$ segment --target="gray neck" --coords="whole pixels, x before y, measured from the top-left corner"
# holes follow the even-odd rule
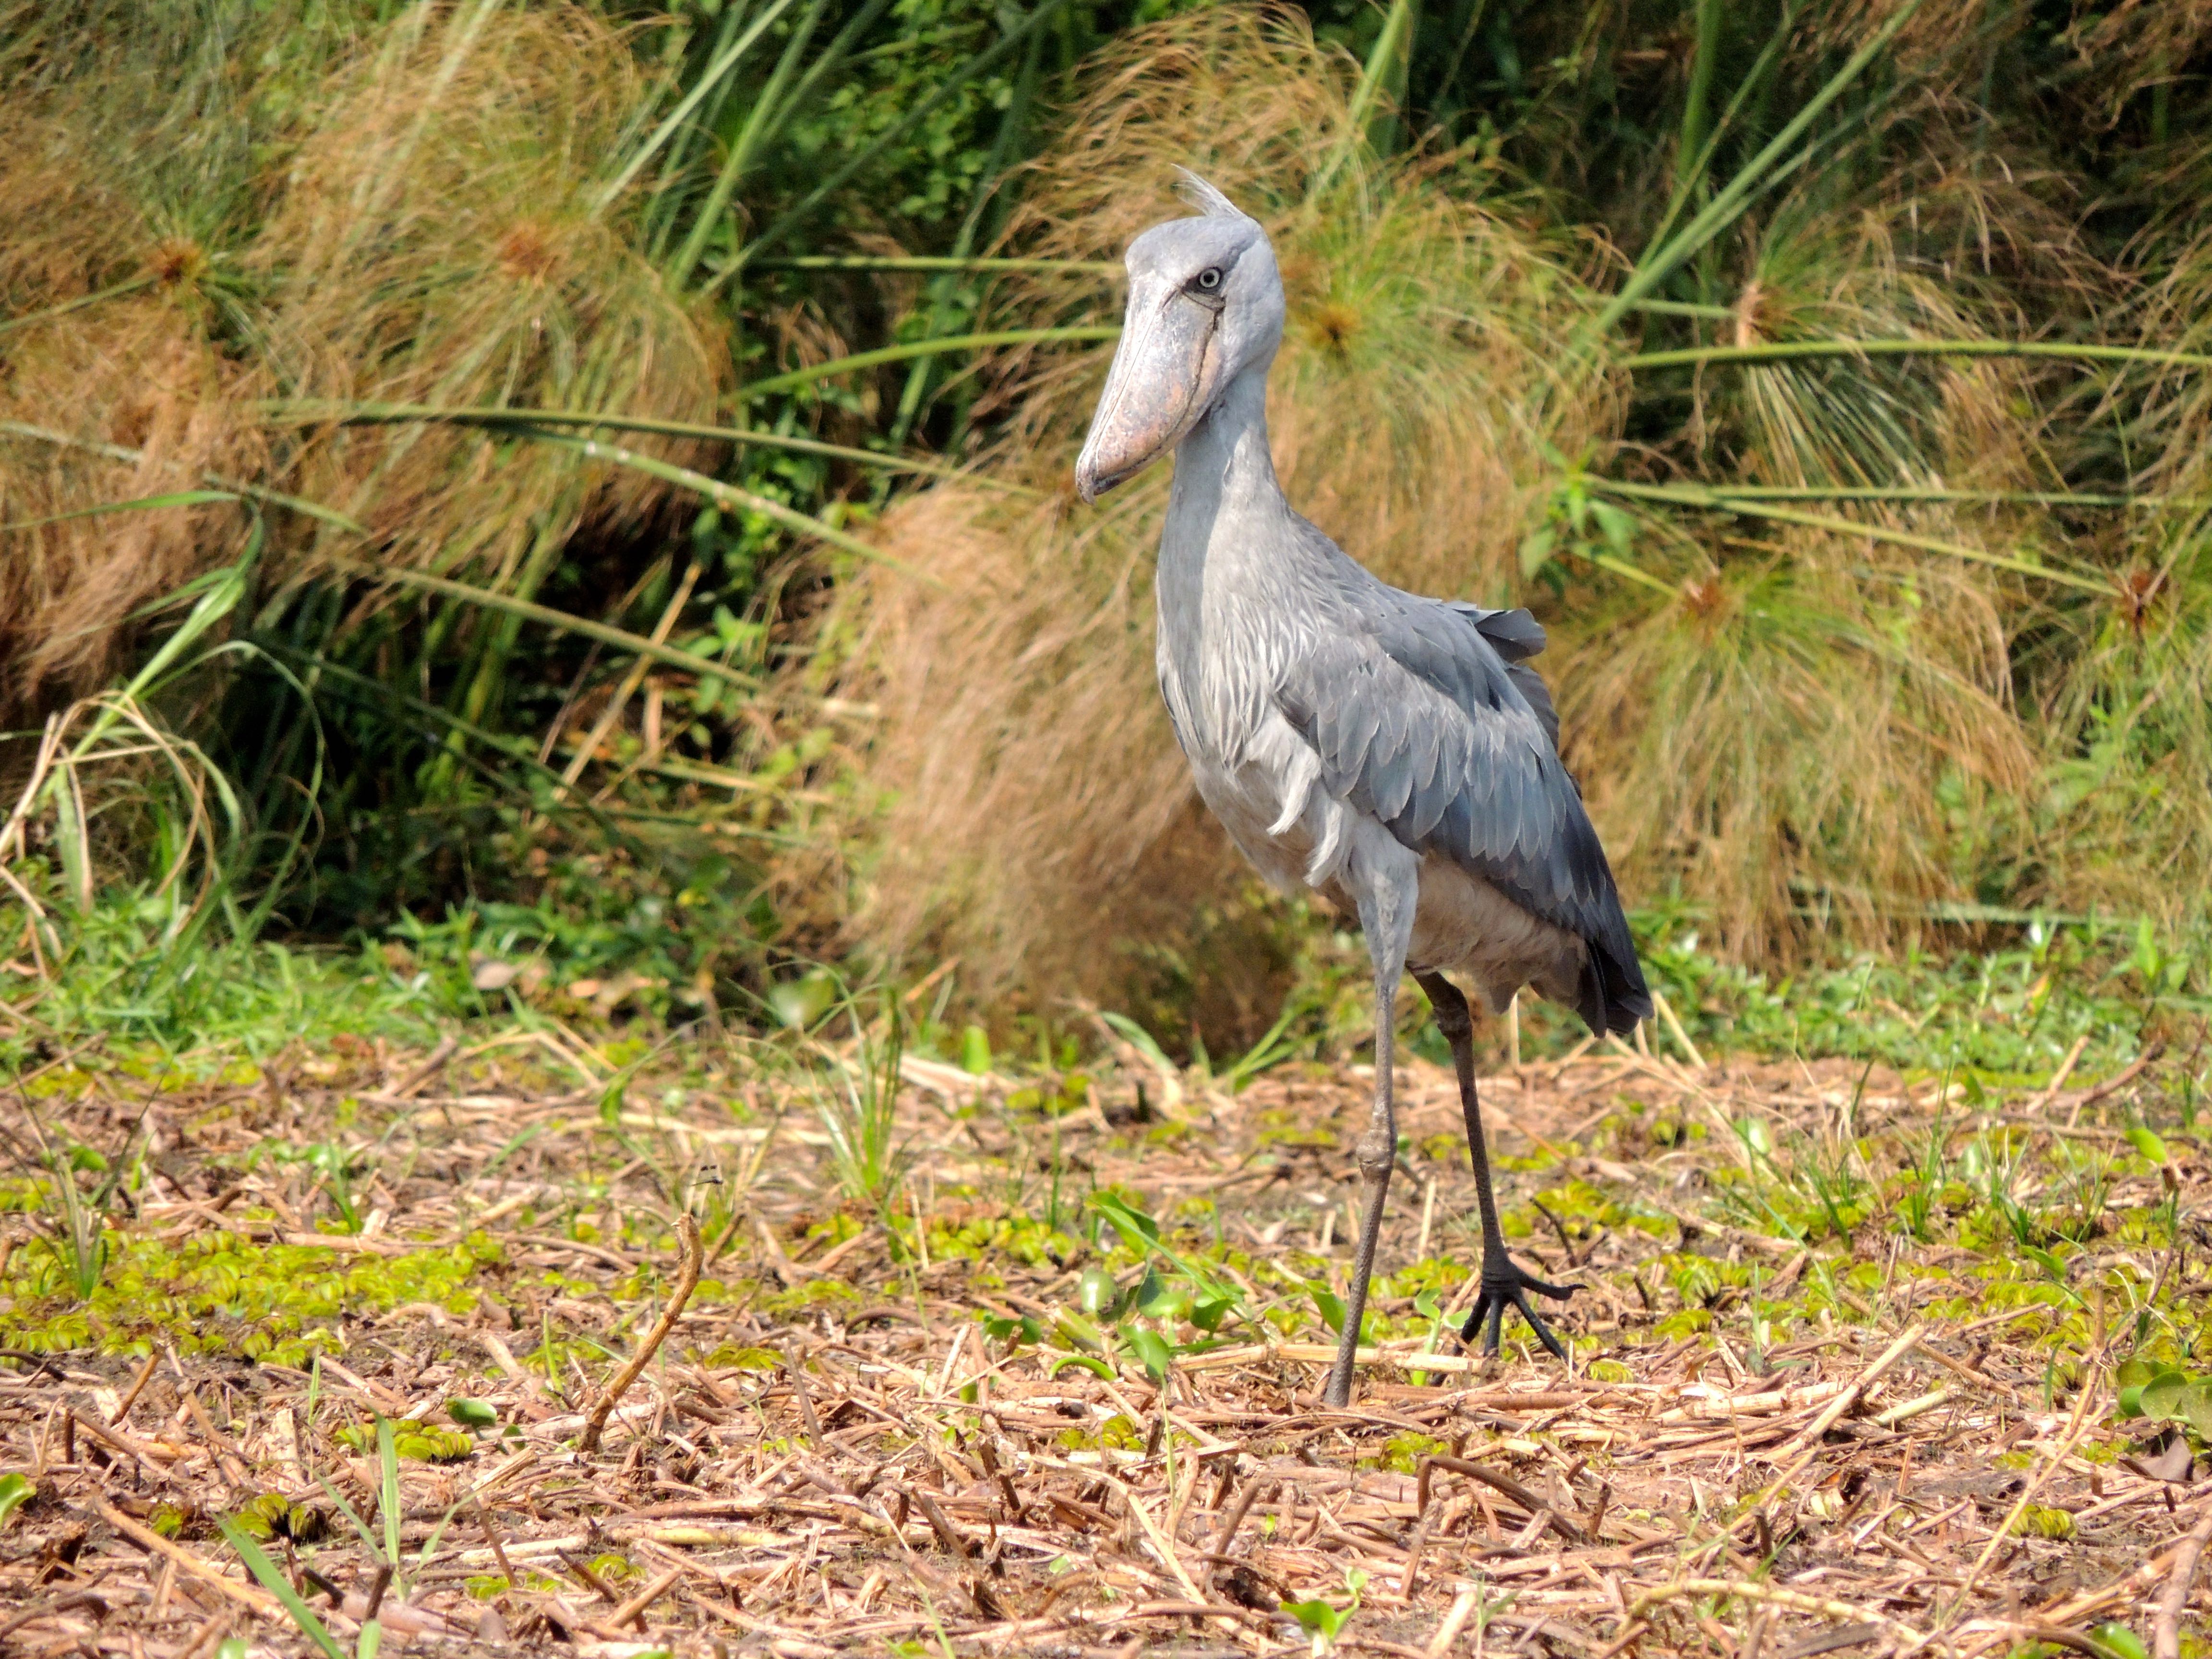
[[[1210,555],[1242,554],[1263,549],[1276,538],[1255,532],[1287,515],[1288,508],[1273,465],[1265,410],[1267,365],[1261,362],[1238,374],[1213,411],[1192,429],[1177,447],[1173,486],[1162,541],[1160,597],[1164,610],[1195,604],[1200,596]]]
[[[1272,461],[1265,410],[1267,366],[1260,363],[1244,369],[1231,383],[1212,412],[1197,424],[1177,447],[1170,520],[1205,507],[1208,517],[1220,511],[1237,512],[1283,500]]]

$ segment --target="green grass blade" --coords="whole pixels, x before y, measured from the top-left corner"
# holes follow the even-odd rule
[[[512,406],[465,407],[398,404],[342,404],[278,399],[262,403],[261,410],[282,419],[306,423],[399,424],[418,422],[508,428],[570,426],[642,433],[727,443],[737,447],[759,447],[817,456],[884,470],[970,483],[1022,494],[1035,493],[975,471],[912,458],[846,447],[789,434],[638,416]]]
[[[859,354],[758,380],[739,388],[737,397],[750,398],[794,390],[823,380],[890,363],[949,352],[984,349],[1004,345],[1060,342],[1091,343],[1117,339],[1121,332],[1119,324],[998,331],[912,342]]]
[[[813,0],[791,33],[765,86],[756,93],[744,125],[728,153],[703,205],[695,216],[692,228],[666,272],[671,288],[684,288],[727,212],[738,187],[774,127],[781,123],[787,83],[827,7],[830,0]]]
[[[1720,321],[1733,321],[1737,314],[1734,308],[1723,305],[1645,299],[1633,301],[1630,308],[1642,313],[1683,317]]]
[[[836,69],[842,67],[858,42],[889,8],[891,0],[868,0],[868,3],[850,19],[814,62],[787,97],[774,101],[775,125],[781,126],[793,110],[811,109],[817,85]],[[771,136],[770,101],[765,94],[740,140],[740,148],[749,151],[765,143]],[[717,284],[734,272],[726,272],[715,280]]]
[[[289,1580],[232,1516],[218,1516],[218,1528],[256,1580],[281,1603],[304,1635],[314,1642],[328,1659],[350,1659],[343,1646],[296,1591]]]
[[[228,490],[190,490],[106,503],[43,518],[0,525],[0,533],[15,532],[71,520],[119,513],[240,501],[245,497]]]
[[[1792,33],[1795,21],[1787,9],[1765,48],[1738,85],[1721,118],[1706,136],[1685,173],[1680,171],[1674,190],[1656,226],[1644,240],[1647,251],[1663,245],[1682,211],[1686,208],[1698,183],[1704,180],[1714,155],[1743,107],[1778,60]],[[1632,308],[1644,309],[1644,304],[1638,301]]]
[[[795,0],[776,0],[731,46],[707,67],[694,87],[630,157],[604,189],[593,204],[593,213],[603,212],[680,130],[696,108],[738,64],[757,40]]]
[[[753,270],[809,270],[897,272],[1068,272],[1119,276],[1124,270],[1120,262],[1002,257],[817,255],[760,258],[749,262]],[[1723,316],[1734,315],[1724,308],[1717,308]]]
[[[395,1436],[390,1419],[380,1413],[377,1419],[377,1441],[380,1477],[380,1505],[386,1562],[397,1575],[402,1561],[400,1534],[402,1514]]]
[[[670,667],[722,680],[741,689],[751,690],[757,683],[752,676],[709,659],[698,657],[625,630],[532,602],[437,575],[397,567],[380,567],[357,561],[334,558],[327,561],[333,568],[365,580],[398,585],[459,599],[587,638],[630,653],[648,657]]]
[[[183,622],[139,669],[123,689],[122,696],[132,700],[143,696],[200,636],[234,611],[245,595],[248,574],[258,558],[263,541],[261,526],[257,523],[243,555],[210,581]],[[110,721],[96,720],[77,748],[80,755]]]
[[[158,279],[152,276],[143,276],[40,310],[0,322],[0,336],[53,319],[112,298],[120,297],[153,285]]]
[[[1934,487],[1831,486],[1731,486],[1688,487],[1698,492],[1697,498],[1683,497],[1696,505],[1710,495],[1747,501],[1844,501],[1893,504],[2009,505],[2105,509],[2212,505],[2212,498],[2195,499],[2154,495],[2105,494],[2067,491],[2017,491],[1961,489]],[[1592,479],[1592,488],[1611,487]],[[1637,486],[1648,489],[1675,488],[1668,486]]]
[[[69,752],[71,763],[83,761],[141,697],[199,637],[233,611],[245,593],[247,573],[258,556],[263,540],[258,522],[240,561],[211,574],[192,611],[118,693],[104,699]],[[89,863],[77,868],[79,856],[88,857],[79,840],[85,828],[76,793],[76,769],[74,763],[58,767],[42,792],[52,799],[58,815],[57,842],[72,871],[74,884],[89,904]],[[234,811],[236,805],[217,773],[220,786]]]
[[[1660,500],[1820,530],[1831,533],[1879,541],[1955,557],[2107,597],[2114,592],[2112,583],[2065,569],[1886,526],[1780,507],[1719,492],[1682,486],[1650,486],[1623,483],[1594,478],[1586,479],[1589,488],[1632,498]]]
[[[349,517],[323,505],[254,484],[231,480],[210,473],[202,476],[208,485],[312,517],[356,535],[368,535],[367,528]],[[109,459],[135,465],[143,462],[143,451],[57,432],[15,421],[0,421],[0,435],[12,436],[100,454]]]
[[[321,678],[333,683],[330,689],[342,696],[352,692],[363,702],[371,698],[412,714],[494,751],[539,777],[548,787],[548,793],[535,803],[537,810],[550,814],[572,811],[589,818],[614,841],[624,841],[614,817],[616,809],[605,809],[562,788],[566,781],[560,772],[539,761],[520,739],[503,738],[441,706],[410,694],[318,653],[301,651],[276,641],[263,641],[258,647],[273,660],[292,655]],[[498,787],[503,781],[495,768],[464,755],[488,784]]]
[[[1071,0],[1044,0],[1021,22],[1004,34],[1000,40],[952,71],[933,94],[918,102],[898,121],[823,181],[738,253],[731,270],[741,269],[754,254],[778,245],[830,197],[885,151],[901,143],[933,112],[1023,46],[1032,33],[1060,14]]]
[[[1686,92],[1676,156],[1676,188],[1678,198],[1695,186],[1711,153],[1707,141],[1717,135],[1708,125],[1711,92],[1723,13],[1721,0],[1694,0],[1695,36],[1689,85]]]
[[[1381,122],[1375,111],[1394,82],[1400,97],[1403,95],[1406,56],[1419,11],[1413,0],[1393,0],[1379,33],[1366,58],[1347,106],[1343,135],[1309,191],[1310,198],[1318,198],[1328,188],[1364,140],[1378,154],[1389,148],[1375,129]]]
[[[1762,343],[1750,345],[1695,347],[1634,354],[1621,360],[1621,366],[1632,371],[1686,367],[1749,366],[1833,359],[1931,356],[2039,359],[2212,370],[2212,355],[2136,347],[2041,341],[2008,341],[1983,338],[1942,339],[1879,338],[1862,340],[1832,339]]]
[[[799,535],[823,542],[919,580],[933,582],[936,579],[810,514],[769,497],[712,478],[694,471],[601,441],[560,434],[531,434],[542,441],[574,448],[586,457],[631,469],[698,493],[724,507],[754,512],[771,519]]]
[[[258,939],[285,893],[294,868],[307,854],[310,817],[304,817],[290,833],[272,837],[265,830],[258,834],[249,857],[252,867],[264,872],[261,893],[250,909],[238,911],[232,895],[242,886],[246,859],[238,860],[224,881],[224,899],[234,941],[246,942]],[[313,757],[307,777],[301,782],[300,797],[309,803],[321,800],[328,747],[326,735],[310,690],[287,665],[260,646],[234,640],[208,653],[210,657],[230,653],[259,662],[289,684],[306,710]],[[272,838],[282,848],[272,869],[267,860],[264,849]],[[222,782],[227,799],[230,784],[219,770],[210,769]],[[234,844],[240,839],[234,824]]]
[[[1590,332],[1601,335],[1614,326],[1634,302],[1647,296],[1694,252],[1738,215],[1754,192],[1822,113],[1860,77],[1916,14],[1923,0],[1904,0],[1875,33],[1750,161],[1680,231],[1640,262],[1626,283],[1600,312],[1590,325]]]

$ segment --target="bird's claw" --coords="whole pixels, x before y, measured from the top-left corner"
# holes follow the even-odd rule
[[[1504,1312],[1510,1307],[1518,1310],[1544,1346],[1555,1357],[1565,1362],[1569,1357],[1555,1334],[1529,1304],[1526,1295],[1530,1290],[1553,1299],[1566,1301],[1580,1285],[1554,1285],[1534,1278],[1514,1262],[1503,1249],[1486,1249],[1481,1270],[1480,1291],[1460,1334],[1463,1343],[1472,1345],[1487,1321],[1481,1350],[1487,1355],[1499,1351]]]

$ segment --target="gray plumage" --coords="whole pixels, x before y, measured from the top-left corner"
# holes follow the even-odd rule
[[[1242,849],[1272,881],[1315,888],[1359,916],[1376,970],[1376,1106],[1358,1150],[1369,1199],[1331,1399],[1344,1401],[1395,1145],[1389,1011],[1404,971],[1413,970],[1455,1048],[1485,1225],[1484,1288],[1467,1335],[1488,1315],[1493,1348],[1505,1305],[1519,1306],[1549,1347],[1559,1346],[1525,1302],[1526,1287],[1560,1295],[1511,1265],[1498,1234],[1475,1098],[1467,1005],[1444,972],[1468,976],[1498,1009],[1524,985],[1574,1006],[1595,1032],[1627,1031],[1652,1011],[1606,856],[1558,751],[1558,718],[1545,684],[1525,663],[1544,648],[1544,631],[1525,611],[1494,611],[1407,593],[1381,582],[1290,507],[1275,478],[1265,421],[1266,375],[1281,337],[1284,295],[1265,232],[1210,186],[1189,178],[1200,216],[1155,226],[1130,246],[1127,324],[1077,471],[1086,501],[1174,450],[1176,466],[1157,577],[1159,683],[1200,794]]]

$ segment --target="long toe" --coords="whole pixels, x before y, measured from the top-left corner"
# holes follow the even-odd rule
[[[1533,1308],[1524,1296],[1516,1292],[1513,1299],[1515,1304],[1540,1341],[1557,1358],[1566,1362],[1568,1356],[1561,1343],[1545,1321]]]
[[[1532,1277],[1502,1249],[1486,1250],[1480,1274],[1480,1288],[1462,1334],[1462,1342],[1473,1346],[1477,1330],[1483,1331],[1482,1352],[1494,1354],[1500,1350],[1504,1315],[1510,1307],[1519,1311],[1546,1349],[1562,1361],[1567,1358],[1566,1350],[1544,1319],[1535,1312],[1528,1298],[1528,1291],[1564,1302],[1582,1286],[1553,1285]]]
[[[1486,1292],[1480,1292],[1459,1333],[1462,1345],[1471,1346],[1474,1345],[1480,1331],[1489,1306],[1490,1299]]]

